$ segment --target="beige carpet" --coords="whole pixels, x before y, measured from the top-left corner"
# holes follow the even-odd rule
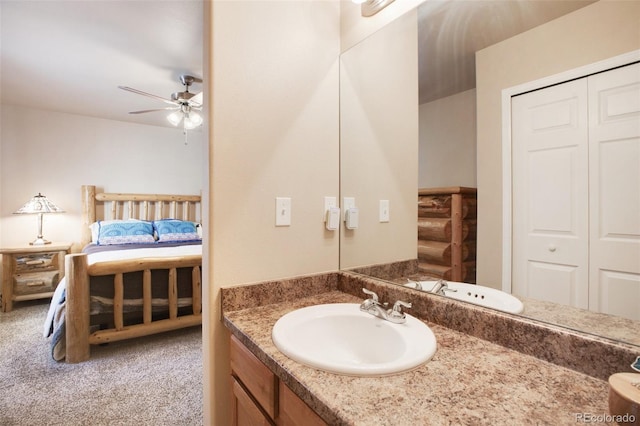
[[[92,348],[92,356],[88,362],[77,364],[57,363],[50,356],[49,339],[42,337],[42,330],[48,306],[46,301],[16,303],[12,312],[0,314],[0,425],[66,425],[202,425],[202,374],[201,329],[198,327]]]

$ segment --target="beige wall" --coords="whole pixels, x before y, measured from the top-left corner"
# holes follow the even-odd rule
[[[337,270],[339,265],[339,234],[325,230],[323,219],[324,196],[339,196],[339,69],[340,37],[339,2],[236,2],[213,2],[208,13],[211,20],[210,53],[208,79],[213,82],[208,92],[212,107],[210,114],[210,226],[211,252],[207,259],[210,277],[205,345],[205,424],[229,425],[229,393],[228,334],[220,319],[220,288],[250,282]],[[275,227],[275,200],[277,196],[292,197],[292,224],[288,227]]]
[[[476,105],[475,88],[444,98],[420,105],[419,110],[419,174],[418,181],[419,188],[428,188],[454,186],[476,187]]]
[[[181,130],[144,125],[7,105],[3,105],[1,113],[2,125],[0,137],[0,244],[4,247],[24,244],[35,239],[37,232],[36,216],[11,214],[40,191],[66,211],[62,214],[51,214],[44,217],[43,229],[45,238],[55,241],[76,242],[80,241],[81,184],[94,184],[108,191],[118,192],[183,193],[199,194],[202,188],[203,170],[203,132],[194,130],[189,136],[189,144],[185,145]]]
[[[477,283],[501,288],[502,258],[502,145],[501,98],[502,90],[508,88],[629,52],[640,48],[640,1],[612,1],[602,0],[551,22],[478,52],[476,56],[477,102],[477,114],[478,220]]]
[[[418,137],[417,14],[415,10],[407,13],[344,53],[341,58],[340,87],[340,126],[341,197],[354,197],[359,211],[359,227],[354,230],[343,229],[340,250],[340,268],[347,268],[412,259],[416,259]],[[390,204],[390,222],[379,222],[379,200],[388,200]]]
[[[361,6],[353,3],[352,1],[341,1],[341,51],[344,52],[407,12],[413,10],[420,4],[428,0],[396,0],[380,11],[373,16],[364,18],[361,14]]]
[[[323,220],[324,196],[338,196],[338,47],[338,5],[326,2],[222,2],[214,5],[213,42],[213,185],[214,269],[215,279],[227,285],[338,269],[338,233],[325,231]],[[292,225],[284,227],[275,227],[275,197],[290,197],[292,201]]]

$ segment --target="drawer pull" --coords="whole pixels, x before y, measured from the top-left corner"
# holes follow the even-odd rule
[[[46,285],[44,281],[32,281],[25,284],[29,287],[43,286]]]
[[[25,262],[25,264],[30,265],[35,265],[44,264],[45,262],[46,261],[41,259],[39,260],[32,260]]]

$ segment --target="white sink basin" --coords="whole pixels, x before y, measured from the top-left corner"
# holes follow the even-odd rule
[[[517,314],[522,312],[524,308],[523,303],[514,296],[502,291],[488,287],[473,284],[447,281],[448,288],[455,291],[445,291],[444,295],[450,298],[467,302],[505,312]],[[437,281],[420,281],[421,290],[428,292],[434,287]],[[404,285],[413,288],[418,288],[414,282]]]
[[[328,372],[358,376],[379,376],[403,372],[419,366],[430,359],[436,351],[436,338],[428,326],[414,317],[407,314],[405,324],[396,324],[361,311],[358,304],[345,304],[317,305],[299,309],[282,316],[275,324],[272,331],[272,339],[277,348],[288,357],[303,364]]]

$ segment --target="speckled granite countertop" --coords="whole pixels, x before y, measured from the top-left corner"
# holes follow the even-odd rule
[[[237,337],[288,386],[331,425],[400,425],[499,424],[577,424],[587,416],[602,416],[608,414],[608,386],[607,382],[496,344],[426,321],[436,335],[438,346],[437,352],[429,362],[410,372],[379,378],[350,377],[323,372],[300,364],[280,353],[271,340],[271,330],[277,319],[288,312],[306,306],[325,303],[359,303],[363,299],[329,287],[326,292],[319,291],[315,295],[243,309],[233,309],[233,303],[223,306],[225,323],[232,333]],[[242,290],[246,295],[252,291],[247,287]]]
[[[564,305],[517,296],[524,304],[524,311],[520,315],[534,320],[557,325],[582,332],[631,345],[640,346],[640,322],[613,315],[593,312],[588,310]],[[410,260],[355,268],[351,271],[366,276],[373,277],[400,285],[404,285],[409,281],[435,280],[439,279],[420,271],[417,259]]]
[[[524,311],[521,315],[531,318],[556,324],[560,324],[566,327],[580,330],[600,336],[606,336],[612,339],[640,346],[640,322],[622,317],[594,312],[569,306],[562,306],[560,310],[557,304],[549,302],[519,297],[524,304]]]

